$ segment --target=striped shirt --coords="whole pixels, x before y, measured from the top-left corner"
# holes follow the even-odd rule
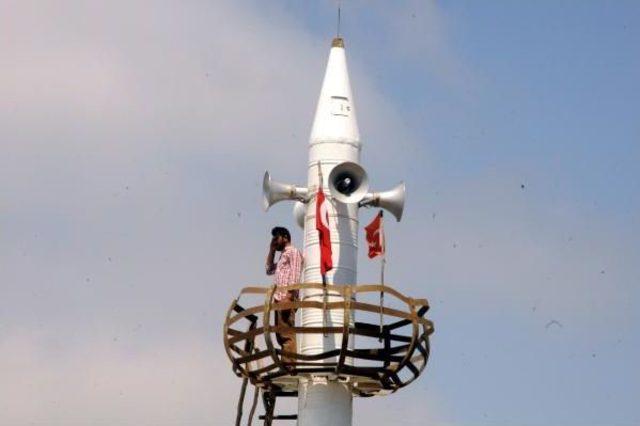
[[[303,262],[303,257],[299,250],[290,244],[283,251],[274,269],[268,265],[266,271],[268,275],[274,275],[274,283],[278,288],[274,294],[274,300],[279,301],[289,299],[288,291],[284,288],[289,285],[299,283],[301,275]],[[292,297],[297,298],[297,291],[295,291]]]

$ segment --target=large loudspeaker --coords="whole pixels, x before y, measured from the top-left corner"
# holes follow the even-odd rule
[[[395,216],[398,222],[400,221],[403,213],[406,195],[406,190],[404,182],[402,182],[392,189],[387,191],[367,194],[360,204],[362,206],[374,206],[383,208]]]
[[[306,212],[306,208],[305,204],[300,201],[296,201],[294,204],[293,211],[293,216],[296,222],[300,228],[304,229],[304,225]]]
[[[306,201],[306,197],[308,192],[308,188],[301,188],[294,185],[281,183],[282,182],[273,181],[268,171],[266,171],[263,180],[263,207],[265,211],[272,205],[280,201],[287,200],[293,200]]]
[[[333,198],[344,203],[359,203],[367,193],[369,187],[367,174],[363,168],[356,163],[350,162],[343,162],[333,168],[329,176],[328,184],[330,192]]]

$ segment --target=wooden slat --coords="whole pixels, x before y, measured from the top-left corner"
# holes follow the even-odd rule
[[[308,300],[301,300],[272,303],[275,286],[265,287],[247,287],[241,290],[240,295],[261,295],[265,298],[262,305],[245,308],[235,300],[228,310],[223,337],[227,353],[233,363],[235,373],[250,378],[254,385],[271,389],[275,379],[279,385],[291,389],[295,388],[296,378],[290,374],[300,375],[335,372],[341,377],[353,376],[353,393],[363,396],[393,392],[415,380],[425,368],[429,355],[429,335],[433,333],[433,323],[424,317],[429,308],[427,299],[412,299],[389,287],[376,284],[358,285],[329,285],[327,289],[333,295],[344,299],[326,303]],[[313,355],[284,352],[273,344],[272,335],[285,330],[300,334],[340,334],[343,338],[339,348]],[[327,327],[273,326],[270,318],[272,310],[323,309],[331,310],[343,310],[344,323],[343,327]],[[382,291],[406,303],[405,310],[357,301],[355,297],[359,294]],[[383,326],[356,321],[353,326],[348,326],[352,312],[357,316],[358,311],[380,314],[399,320]],[[363,336],[381,338],[384,342],[381,347],[361,347],[349,348],[350,336]],[[321,283],[303,283],[288,287],[288,289],[324,289]],[[244,332],[229,326],[244,318],[251,323],[248,330]],[[358,360],[381,362],[379,367],[357,366]],[[253,350],[253,346],[262,335],[267,348]],[[410,326],[411,336],[391,332],[405,326]],[[411,372],[411,378],[401,380],[399,372],[406,368]],[[356,365],[346,365],[346,358],[351,358]],[[282,362],[283,356],[296,361]],[[245,350],[241,349],[237,344],[244,341]],[[402,343],[392,347],[393,342]],[[258,369],[253,363],[258,361]]]

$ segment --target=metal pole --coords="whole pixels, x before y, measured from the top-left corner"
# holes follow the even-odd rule
[[[248,378],[244,378],[242,383],[240,395],[238,402],[237,407],[236,419],[235,426],[240,426],[243,412],[243,406],[248,382]]]
[[[328,303],[327,281],[326,274],[322,274],[323,294],[323,328],[327,327],[328,320],[327,301]],[[326,331],[323,334],[325,338],[329,335]]]
[[[380,330],[379,342],[382,342],[384,323],[383,307],[384,305],[384,292],[382,289],[380,292]],[[385,286],[384,285],[385,280],[384,277],[386,261],[386,254],[383,252],[381,260],[381,285]]]
[[[327,278],[326,274],[322,274],[323,296],[323,320],[322,327],[325,328],[328,322],[327,313],[327,304],[328,300],[327,287]],[[317,161],[318,179],[318,191],[323,191],[323,180],[322,169],[320,160]],[[326,337],[328,335],[325,331],[322,336]],[[326,199],[325,202],[329,202]],[[318,218],[315,220],[318,221]],[[317,203],[317,197],[316,200]]]
[[[247,426],[252,426],[252,424],[256,409],[257,406],[260,389],[256,386],[254,388],[253,400],[247,424]]]

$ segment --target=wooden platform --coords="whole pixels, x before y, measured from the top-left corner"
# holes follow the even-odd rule
[[[300,377],[324,375],[348,383],[356,396],[371,396],[392,393],[417,379],[426,367],[429,355],[429,336],[434,332],[433,323],[424,317],[429,308],[427,300],[408,298],[389,286],[377,285],[330,285],[325,288],[322,284],[308,283],[287,287],[293,290],[320,290],[337,297],[341,301],[323,302],[304,300],[289,302],[272,303],[275,286],[265,287],[245,287],[232,303],[227,313],[223,334],[225,349],[232,363],[233,370],[238,376],[247,378],[256,386],[266,388],[278,388],[284,391],[297,391]],[[313,355],[283,352],[275,342],[275,333],[286,329],[296,333],[298,340],[303,333],[341,334],[341,347],[336,349]],[[303,309],[342,310],[345,325],[340,327],[291,327],[273,325],[272,310]],[[384,297],[384,305],[379,302],[381,293]],[[290,361],[283,362],[283,355]]]

